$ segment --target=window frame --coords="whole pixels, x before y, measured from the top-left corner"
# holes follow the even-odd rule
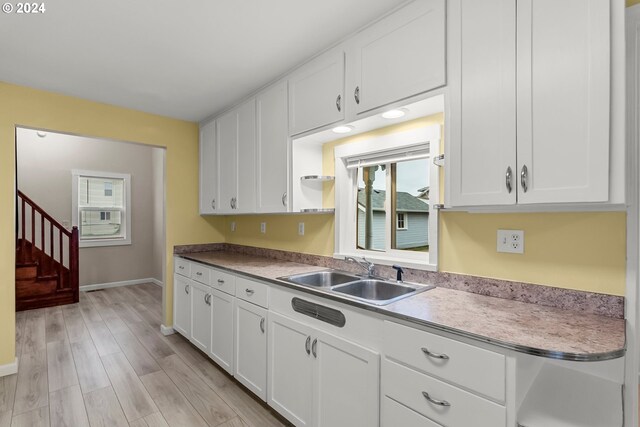
[[[438,262],[438,225],[439,211],[433,206],[440,202],[440,174],[439,167],[432,165],[429,178],[430,193],[429,204],[429,252],[425,253],[394,249],[389,249],[384,252],[357,249],[357,223],[355,219],[357,214],[357,168],[347,168],[347,164],[354,159],[388,155],[398,162],[403,160],[397,160],[400,153],[428,149],[430,161],[440,154],[441,134],[441,125],[430,125],[421,128],[387,134],[348,144],[337,146],[334,151],[335,163],[335,207],[335,247],[334,258],[344,258],[348,256],[364,257],[373,262],[384,265],[400,264],[407,267],[437,272]],[[388,199],[385,204],[387,218],[391,218],[391,203]],[[390,242],[391,226],[386,228],[386,239]],[[391,180],[390,172],[386,179]],[[396,219],[393,225],[397,225]]]
[[[396,230],[408,230],[408,217],[407,212],[396,212],[396,220],[395,227],[396,225]],[[402,220],[403,226],[401,227],[399,226],[400,216],[401,214],[402,216]]]
[[[83,177],[95,179],[122,179],[124,182],[124,206],[122,209],[122,226],[124,230],[123,237],[113,238],[89,239],[82,239],[80,232],[79,248],[90,247],[123,246],[132,244],[131,239],[131,174],[96,171],[80,170],[72,170],[72,225],[77,226],[80,231],[80,210],[78,192],[79,177]],[[91,209],[101,212],[114,209],[107,207],[97,207]]]

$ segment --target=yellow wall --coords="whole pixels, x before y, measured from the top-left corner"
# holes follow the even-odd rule
[[[440,216],[440,271],[450,272],[517,281],[616,295],[624,295],[625,285],[626,230],[625,213],[615,212],[496,214],[453,212],[442,212]],[[317,216],[310,215],[281,216],[228,217],[225,232],[226,242],[330,256],[334,250],[334,221],[331,215]],[[334,149],[337,145],[354,142],[370,137],[417,127],[443,123],[444,116],[440,114],[327,143],[323,147],[323,174],[334,175]],[[525,231],[525,255],[496,253],[496,233],[497,229],[521,229]],[[334,198],[333,183],[325,186],[324,207],[332,207]],[[306,228],[305,236],[297,236],[297,224],[304,220]],[[267,222],[267,235],[260,234],[260,222]],[[234,234],[229,231],[231,221],[236,221],[239,228]]]
[[[640,3],[640,0],[626,0],[626,7],[629,7]]]
[[[0,229],[3,237],[0,241],[0,365],[13,362],[15,357],[14,228],[14,200],[15,152],[14,138],[16,125],[39,128],[75,134],[148,144],[167,148],[166,159],[166,196],[167,200],[166,217],[166,251],[167,259],[166,272],[171,273],[173,246],[179,244],[218,242],[223,240],[223,236],[217,231],[223,222],[220,218],[204,218],[198,215],[198,130],[197,124],[144,113],[0,82]],[[172,275],[167,273],[166,288],[168,297],[167,306],[172,307]],[[168,310],[166,325],[172,325],[172,312]]]

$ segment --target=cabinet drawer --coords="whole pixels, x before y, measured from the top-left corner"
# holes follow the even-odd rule
[[[383,391],[384,395],[389,397],[440,424],[449,426],[502,427],[506,426],[506,408],[497,404],[434,378],[388,360],[384,360],[383,364],[382,377]],[[436,402],[445,403],[449,406],[444,406]]]
[[[240,277],[236,277],[236,285],[235,296],[239,298],[268,309],[268,286],[264,284],[245,279]]]
[[[434,422],[414,411],[390,398],[385,396],[382,401],[381,427],[392,427],[396,426],[411,427],[442,427],[441,425]]]
[[[228,273],[217,270],[212,269],[210,272],[210,285],[214,288],[231,295],[235,295],[235,284],[236,276]]]
[[[499,402],[505,402],[506,372],[506,363],[504,355],[486,350],[423,331],[391,322],[385,322],[384,329],[384,352],[386,356],[449,382],[462,386]]]
[[[190,277],[196,281],[204,284],[209,285],[209,279],[210,269],[201,264],[193,263],[191,265],[191,273]]]
[[[175,259],[174,257],[174,265],[175,273],[179,274],[183,276],[190,277],[190,270],[191,262],[182,258],[180,258],[176,257]]]

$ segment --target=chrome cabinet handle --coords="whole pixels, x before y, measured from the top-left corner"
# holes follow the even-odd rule
[[[341,111],[341,95],[338,95],[336,99],[336,107],[339,112]]]
[[[184,270],[184,265],[183,267],[182,265],[178,267],[180,270]]]
[[[185,293],[188,294],[189,294],[189,285],[185,285]]]
[[[231,198],[230,201],[230,206],[233,210],[234,206],[233,201],[235,199]]]
[[[206,294],[204,298],[206,304],[210,306],[211,304],[211,294]]]
[[[523,165],[522,169],[521,170],[521,174],[520,179],[523,190],[526,193],[528,189],[528,169],[526,165]]]
[[[436,353],[429,351],[427,348],[423,347],[421,349],[424,354],[432,358],[446,360],[450,359],[448,355],[443,353]]]
[[[218,279],[217,282],[217,283],[222,285],[223,284],[226,282],[222,279]]]
[[[246,294],[250,296],[254,294],[255,291],[251,289],[247,288],[248,289],[245,289]]]
[[[355,89],[354,93],[354,97],[357,104],[361,103],[360,102],[360,90],[358,85]]]
[[[511,193],[512,191],[512,170],[510,166],[509,166],[506,171],[505,179],[506,181],[506,186],[508,193]]]
[[[216,198],[212,199],[211,206],[214,211],[215,209],[215,199]]]
[[[310,353],[310,348],[311,336],[308,336],[305,343],[305,349],[307,354],[309,355]]]
[[[264,325],[265,323],[265,319],[263,316],[260,321],[260,328],[262,333],[264,334],[265,333],[265,329]]]
[[[444,400],[440,400],[430,397],[429,393],[422,391],[422,395],[430,402],[436,405],[446,407],[450,407],[451,405],[448,401]]]
[[[196,272],[197,277],[198,276],[202,276],[202,272],[198,272],[200,271]]]
[[[317,339],[318,338],[314,339],[311,348],[312,352],[314,357],[317,358]]]
[[[282,198],[282,202],[283,206],[287,206],[286,205],[287,192],[284,192]]]

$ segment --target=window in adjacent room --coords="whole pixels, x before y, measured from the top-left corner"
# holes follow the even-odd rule
[[[131,244],[130,175],[126,174],[84,171],[73,171],[72,179],[73,207],[73,224],[79,227],[80,247],[87,247],[121,245]]]
[[[437,261],[437,238],[438,210],[433,208],[439,201],[439,172],[431,160],[440,153],[440,126],[434,125],[415,130],[392,134],[340,146],[335,149],[336,163],[336,256],[363,256],[376,263],[387,264],[399,263],[403,265],[426,269],[435,269]]]

